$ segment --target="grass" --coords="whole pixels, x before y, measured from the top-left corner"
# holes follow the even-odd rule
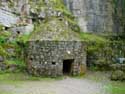
[[[6,91],[1,91],[0,89],[0,94],[12,94],[9,90],[8,92]]]
[[[99,42],[100,43],[109,41],[107,39],[101,36],[99,36],[95,34],[90,33],[86,33],[80,32],[80,36],[81,40],[83,40],[89,42]]]
[[[106,90],[111,94],[125,94],[125,82],[113,82],[109,83],[106,87]]]
[[[51,81],[60,80],[64,78],[62,77],[53,78],[47,77],[38,77],[30,75],[26,73],[22,73],[20,72],[18,73],[0,73],[0,82],[20,82],[25,81],[23,82],[28,81]]]
[[[5,63],[9,65],[14,64],[15,65],[19,65],[21,68],[22,66],[25,67],[26,66],[24,62],[23,61],[18,59],[13,59],[15,60],[6,60]]]

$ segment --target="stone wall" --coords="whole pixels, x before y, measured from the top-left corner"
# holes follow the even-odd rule
[[[113,31],[113,26],[112,13],[114,9],[113,10],[113,6],[111,2],[113,0],[64,0],[65,3],[67,7],[74,15],[78,21],[79,26],[81,27],[82,31],[87,32],[87,31],[92,32],[102,32],[107,31],[105,32],[112,31]]]
[[[86,70],[86,53],[84,49],[85,47],[84,43],[83,43],[79,41],[35,41],[37,42],[33,41],[28,43],[29,46],[26,49],[26,60],[28,67],[29,72],[37,76],[59,76],[63,75],[63,60],[66,60],[71,59],[75,61],[72,63],[71,74],[73,75],[77,75],[84,72],[86,72],[82,70]]]

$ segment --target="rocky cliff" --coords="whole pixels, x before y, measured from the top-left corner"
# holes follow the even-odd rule
[[[85,32],[89,31],[90,32],[97,32],[112,31],[113,22],[112,17],[113,7],[111,1],[112,0],[65,0],[65,4],[66,4],[69,10],[71,10],[71,11],[75,16],[78,21],[78,23],[83,31]]]
[[[120,9],[119,11],[121,12],[124,0],[64,0],[65,4],[69,10],[73,13],[77,20],[80,27],[81,27],[82,31],[86,32],[90,31],[88,32],[103,32],[122,31],[121,29],[122,27],[120,25],[120,21],[118,17],[118,15],[114,14],[114,11],[117,6],[117,13],[119,8]],[[117,4],[115,8],[114,3],[118,3]]]
[[[123,30],[123,27],[121,23],[120,17],[117,17],[121,15],[123,7],[120,7],[125,5],[123,5],[124,0],[62,0],[63,1],[65,5],[75,17],[75,20],[76,18],[78,24],[83,32],[107,32],[118,31],[118,32]],[[55,0],[49,1],[51,0],[40,0],[42,1],[36,0],[2,0],[0,5],[3,7],[0,7],[0,11],[5,12],[5,10],[7,10],[6,12],[13,13],[20,16],[17,17],[19,18],[15,18],[15,19],[10,16],[6,17],[9,18],[11,18],[10,22],[8,24],[7,21],[9,19],[5,19],[5,17],[1,16],[2,14],[0,16],[0,19],[2,19],[4,18],[5,21],[6,22],[0,20],[0,22],[6,25],[10,26],[10,23],[14,24],[14,21],[25,24],[28,23],[28,24],[32,22],[30,19],[25,19],[29,17],[32,18],[33,20],[35,16],[38,15],[37,17],[44,19],[46,16],[60,16],[62,11],[63,12],[67,13],[65,11],[61,8],[65,6],[61,6],[64,4],[59,4],[61,0],[59,0],[58,2]],[[33,17],[33,19],[31,16],[32,13]],[[116,11],[117,11],[117,13],[113,13]],[[56,2],[55,4],[52,2]],[[6,13],[3,14],[4,16]],[[115,4],[116,2],[116,6]],[[116,8],[117,6],[117,10]],[[117,14],[119,15],[116,15]]]

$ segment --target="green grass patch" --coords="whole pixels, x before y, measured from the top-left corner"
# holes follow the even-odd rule
[[[125,82],[113,82],[111,83],[106,86],[106,90],[111,94],[125,94]]]
[[[0,82],[14,83],[19,82],[32,81],[52,81],[61,80],[64,78],[62,77],[51,78],[49,77],[38,77],[31,75],[30,75],[26,73],[23,73],[19,72],[17,73],[0,73]]]
[[[22,81],[28,79],[28,76],[26,74],[22,73],[0,73],[0,81]]]
[[[107,42],[108,40],[105,38],[96,34],[90,33],[86,33],[80,32],[80,36],[81,40],[89,42],[95,42],[99,43],[103,42]]]
[[[13,94],[9,91],[1,91],[0,89],[0,94]]]
[[[21,60],[15,59],[13,60],[6,60],[5,64],[6,63],[8,65],[13,65],[11,64],[15,65],[18,65],[22,67],[23,65],[25,67],[26,66],[24,62]]]

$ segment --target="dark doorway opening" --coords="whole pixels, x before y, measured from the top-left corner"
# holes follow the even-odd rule
[[[71,74],[72,64],[74,61],[74,59],[66,59],[68,60],[63,60],[63,74],[66,74],[67,75]]]

